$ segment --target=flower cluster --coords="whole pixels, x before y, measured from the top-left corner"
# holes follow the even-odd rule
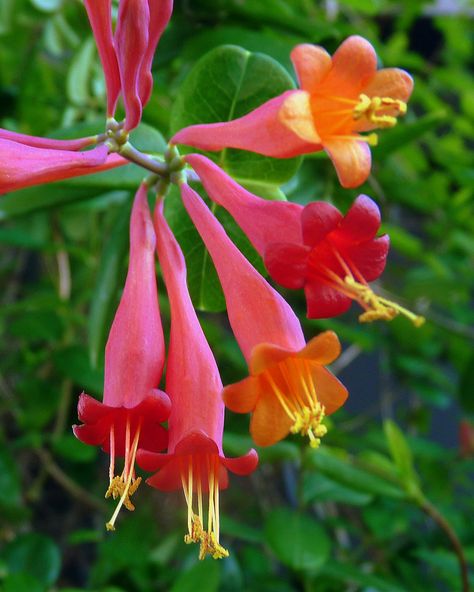
[[[315,201],[306,206],[265,200],[244,189],[209,158],[198,153],[180,157],[175,145],[184,144],[209,152],[231,147],[282,159],[325,149],[334,164],[343,187],[359,186],[369,175],[371,163],[369,145],[376,144],[374,129],[392,127],[405,110],[413,85],[409,74],[397,69],[376,70],[376,55],[369,42],[355,35],[343,42],[332,58],[321,46],[298,45],[291,55],[302,89],[284,92],[236,121],[188,126],[174,135],[163,161],[135,150],[127,136],[139,123],[152,91],[151,65],[158,42],[172,12],[172,0],[120,0],[116,27],[112,25],[111,0],[84,0],[96,41],[107,88],[107,113],[105,134],[68,141],[37,138],[1,130],[0,135],[0,188],[1,192],[114,167],[132,160],[151,173],[137,190],[130,218],[130,254],[126,283],[106,343],[104,392],[102,403],[84,393],[79,398],[78,415],[82,425],[73,426],[76,437],[87,444],[101,447],[110,457],[109,484],[105,495],[119,501],[106,527],[113,531],[120,508],[135,509],[131,499],[141,481],[135,465],[153,473],[146,483],[165,492],[182,488],[188,508],[188,531],[184,542],[200,544],[199,558],[228,556],[219,539],[219,495],[228,485],[228,471],[244,476],[257,468],[257,453],[253,449],[240,458],[226,458],[223,449],[224,410],[251,414],[250,433],[257,446],[270,446],[292,433],[307,437],[311,447],[317,448],[326,432],[325,417],[340,409],[347,397],[347,390],[326,367],[339,356],[341,348],[336,334],[328,330],[306,341],[301,324],[288,303],[242,254],[187,178],[200,181],[211,200],[229,211],[262,258],[270,277],[284,288],[305,290],[308,318],[328,318],[343,314],[355,300],[363,309],[360,321],[390,320],[401,312],[418,326],[423,319],[375,293],[368,284],[382,274],[390,245],[387,235],[377,236],[381,221],[378,206],[366,195],[359,196],[345,215],[328,202]],[[185,259],[164,215],[164,202],[170,182],[179,185],[182,202],[210,254],[224,292],[230,325],[248,366],[248,376],[234,384],[223,386],[215,359],[199,323],[188,291]],[[156,260],[161,270],[170,304],[171,318],[169,347],[166,353],[158,302]],[[120,96],[125,110],[125,119],[118,123],[114,117]],[[148,202],[152,190],[156,198],[153,216]],[[166,360],[165,390],[159,389]],[[116,460],[123,459],[121,472],[116,470]],[[208,501],[206,520],[203,499]]]

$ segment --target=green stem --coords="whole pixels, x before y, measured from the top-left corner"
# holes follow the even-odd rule
[[[128,142],[119,147],[118,153],[128,160],[160,176],[167,176],[169,172],[167,164],[154,160],[147,155],[139,151]]]
[[[459,563],[463,592],[469,592],[468,568],[467,563],[462,545],[454,530],[445,518],[430,501],[423,497],[419,502],[422,510],[434,520],[439,527],[443,530],[450,541]]]

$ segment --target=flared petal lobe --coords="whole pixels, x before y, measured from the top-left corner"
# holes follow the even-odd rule
[[[107,93],[107,118],[114,116],[117,100],[119,96],[121,87],[119,70],[113,38],[111,14],[112,4],[111,0],[84,0],[85,6],[96,42],[105,77]]]

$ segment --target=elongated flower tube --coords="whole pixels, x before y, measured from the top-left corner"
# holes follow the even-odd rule
[[[148,41],[148,45],[142,60],[139,77],[139,95],[143,109],[148,102],[152,93],[153,83],[153,78],[151,70],[155,51],[162,34],[166,27],[170,19],[173,8],[173,0],[148,0],[150,17]]]
[[[147,201],[147,187],[142,183],[136,195],[130,220],[130,260],[124,291],[109,334],[105,354],[105,369],[104,394],[102,403],[83,393],[79,398],[78,415],[83,424],[73,428],[75,436],[86,444],[99,445],[110,455],[109,482],[106,497],[120,498],[113,516],[106,525],[108,530],[113,530],[116,518],[123,504],[129,510],[135,509],[130,499],[140,483],[141,477],[135,478],[135,458],[138,447],[143,446],[150,450],[159,451],[167,447],[167,432],[160,424],[169,416],[170,404],[168,396],[157,388],[162,375],[165,354],[163,334],[159,312],[154,260],[155,244],[155,235]],[[115,475],[115,457],[124,457],[124,466],[120,475]]]
[[[362,321],[390,320],[399,314],[406,316],[417,326],[423,323],[423,319],[397,304],[379,296],[372,291],[367,283],[378,278],[384,269],[390,241],[387,235],[376,237],[380,224],[380,213],[376,204],[368,196],[359,196],[345,217],[333,206],[325,202],[313,202],[305,207],[287,202],[276,202],[265,200],[248,192],[211,161],[203,156],[192,154],[184,158],[198,174],[210,198],[229,211],[262,257],[272,278],[283,286],[290,289],[306,289],[308,318],[327,318],[341,314],[350,308],[352,300],[357,301],[366,311],[358,318]]]
[[[91,136],[82,138],[67,140],[54,139],[28,135],[0,128],[0,140],[4,139],[20,143],[24,145],[37,148],[76,151],[96,143],[98,136]]]
[[[115,45],[117,53],[121,83],[122,93],[126,115],[124,127],[124,132],[129,132],[139,124],[142,114],[142,104],[139,93],[139,87],[143,61],[148,47],[150,20],[150,12],[148,0],[120,0],[119,10],[115,35]]]
[[[108,155],[108,150],[106,146],[102,145],[85,152],[80,152],[69,150],[47,149],[33,147],[6,139],[0,139],[0,195],[9,192],[33,185],[55,181],[93,173],[110,168],[127,164],[126,160],[116,155]]]
[[[347,389],[323,366],[334,360],[340,353],[339,341],[333,332],[326,332],[316,337],[306,344],[299,320],[285,301],[251,265],[230,240],[222,227],[198,195],[184,183],[181,187],[183,202],[213,259],[225,296],[230,324],[249,367],[250,376],[242,381],[224,388],[224,400],[227,407],[236,412],[243,413],[252,412],[250,432],[257,445],[268,446],[283,438],[290,432],[308,436],[312,446],[317,447],[327,428],[321,423],[324,416],[334,412],[342,405],[347,397]]]
[[[302,90],[289,91],[268,102],[241,118],[229,122],[192,126],[179,131],[171,140],[176,143],[182,143],[206,150],[220,150],[226,147],[238,148],[276,157],[288,157],[324,149],[333,161],[341,184],[345,187],[356,187],[367,179],[371,166],[371,155],[369,146],[377,143],[377,134],[364,135],[360,133],[379,128],[393,127],[397,122],[397,117],[405,113],[413,85],[412,79],[405,71],[394,68],[377,70],[377,56],[371,44],[360,36],[352,36],[345,40],[332,57],[321,47],[308,44],[299,45],[292,51],[291,56]]]
[[[222,398],[222,385],[216,362],[200,326],[187,289],[184,257],[163,216],[162,203],[158,203],[155,213],[155,223],[158,255],[168,293],[171,311],[171,328],[166,377],[166,389],[172,401],[172,406],[168,424],[169,430],[168,454],[158,454],[139,449],[137,458],[139,465],[146,470],[159,472],[146,481],[152,486],[168,492],[183,487],[188,509],[188,533],[185,538],[186,543],[200,543],[199,559],[203,559],[208,554],[217,559],[229,554],[219,543],[219,491],[228,485],[227,469],[239,475],[246,475],[255,469],[258,461],[256,452],[252,450],[243,457],[231,459],[225,457],[222,448],[224,409]],[[208,493],[208,515],[206,528],[203,515],[203,496]]]
[[[98,50],[99,55],[103,68],[107,92],[107,117],[111,118],[114,114],[121,87],[119,70],[113,37],[112,27],[111,12],[112,4],[111,0],[84,0],[85,5]]]

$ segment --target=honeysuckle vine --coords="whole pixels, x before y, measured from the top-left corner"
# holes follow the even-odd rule
[[[327,367],[341,354],[341,343],[332,329],[306,338],[297,315],[269,280],[289,289],[304,290],[308,318],[333,318],[346,312],[355,301],[363,310],[359,321],[391,320],[401,314],[419,328],[424,318],[383,297],[369,285],[383,274],[389,249],[389,236],[378,234],[382,219],[378,205],[367,195],[358,196],[345,214],[316,196],[305,206],[292,202],[266,200],[248,191],[211,158],[213,152],[234,148],[282,159],[324,150],[332,161],[342,187],[359,187],[371,173],[371,148],[378,142],[374,129],[391,129],[406,112],[413,85],[411,75],[397,68],[377,69],[377,56],[371,43],[357,35],[344,40],[332,57],[322,47],[301,43],[290,53],[300,88],[284,92],[238,118],[229,121],[195,124],[175,132],[163,154],[140,151],[131,139],[152,93],[153,81],[151,70],[154,53],[173,10],[171,0],[119,0],[117,22],[113,25],[111,0],[84,0],[104,73],[106,89],[105,130],[97,135],[69,140],[44,139],[0,129],[0,193],[101,171],[133,163],[143,169],[143,180],[136,191],[130,219],[130,246],[127,278],[105,347],[105,377],[102,403],[83,392],[79,398],[75,437],[87,444],[101,447],[110,457],[105,496],[118,502],[106,528],[114,531],[122,506],[132,512],[141,480],[135,465],[154,473],[146,480],[149,486],[165,491],[182,489],[188,510],[185,542],[199,544],[199,557],[225,558],[229,553],[220,539],[219,493],[229,486],[228,471],[244,476],[257,469],[258,457],[255,449],[238,458],[228,458],[223,450],[224,410],[250,415],[250,433],[257,446],[270,446],[294,433],[303,436],[311,448],[318,448],[328,430],[325,418],[344,405],[349,392]],[[170,185],[179,186],[182,203],[212,259],[224,293],[230,326],[248,367],[248,375],[233,384],[223,385],[216,359],[207,342],[188,290],[186,260],[165,216],[164,203]],[[217,205],[228,211],[261,257],[270,278],[266,280],[236,247],[212,211]],[[171,313],[170,344],[166,352],[158,300],[156,264],[162,271]],[[191,184],[198,181],[214,204],[211,211]],[[180,155],[180,144],[208,153]],[[123,121],[115,119],[120,99],[125,113]],[[165,389],[159,388],[166,363]],[[149,210],[149,199],[153,193],[154,215]]]

